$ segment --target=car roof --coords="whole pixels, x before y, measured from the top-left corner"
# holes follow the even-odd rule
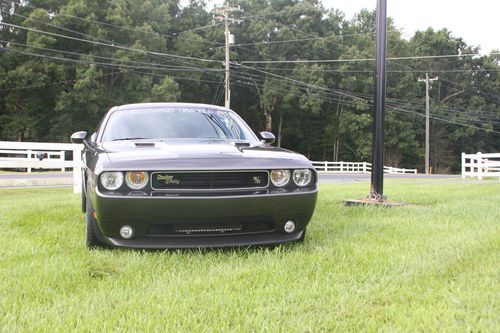
[[[221,106],[199,103],[180,103],[174,102],[176,103],[139,103],[127,104],[118,106],[114,106],[110,111],[114,111],[127,110],[141,108],[174,108],[178,107],[187,108],[206,108],[215,109],[223,111],[233,111],[229,109]]]

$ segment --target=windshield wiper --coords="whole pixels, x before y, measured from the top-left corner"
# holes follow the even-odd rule
[[[136,140],[140,140],[153,139],[151,138],[135,137],[129,137],[125,138],[121,138],[110,140],[113,141],[119,141]]]
[[[214,124],[219,128],[226,137],[227,138],[229,138],[229,136],[227,132],[225,127],[220,123],[218,119],[216,119],[214,115],[210,114],[203,113],[204,116],[209,119],[210,124],[215,128],[213,125]]]

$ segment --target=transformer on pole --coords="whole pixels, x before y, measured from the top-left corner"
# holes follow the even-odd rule
[[[230,57],[229,48],[230,44],[234,43],[234,36],[232,36],[229,30],[229,23],[240,23],[240,20],[228,17],[230,13],[238,11],[242,11],[240,7],[229,7],[227,4],[222,7],[216,10],[216,14],[221,15],[214,18],[216,19],[224,21],[225,33],[225,78],[224,82],[225,90],[225,107],[230,109],[230,62],[229,55]]]
[[[430,150],[430,102],[429,94],[430,84],[434,81],[439,79],[438,77],[430,78],[427,72],[425,79],[418,79],[418,82],[426,82],[426,125],[425,148],[425,174],[430,174],[430,166],[429,162]]]

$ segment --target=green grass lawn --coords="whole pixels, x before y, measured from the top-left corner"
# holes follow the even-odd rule
[[[317,209],[309,228],[305,243],[258,249],[187,251],[87,250],[84,243],[84,215],[80,212],[79,197],[66,189],[0,189],[0,331],[9,332],[125,331],[300,332],[365,331],[450,331],[499,332],[500,325],[500,184],[468,182],[425,183],[387,180],[385,190],[390,199],[405,201],[413,205],[397,208],[345,207],[342,201],[347,198],[359,198],[368,193],[369,183],[321,186]]]

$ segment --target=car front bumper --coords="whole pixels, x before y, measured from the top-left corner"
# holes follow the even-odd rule
[[[188,248],[227,247],[274,244],[295,241],[301,239],[313,214],[317,197],[317,187],[309,191],[297,191],[293,192],[248,196],[170,197],[146,197],[110,196],[102,194],[96,189],[92,197],[92,203],[95,213],[99,236],[106,243],[115,247],[146,248]],[[221,223],[236,223],[244,220],[246,224],[259,223],[265,220],[269,225],[269,229],[262,231],[248,232],[244,231],[202,234],[152,234],[150,229],[154,226],[161,226],[170,224],[185,225],[187,229],[192,225],[199,225],[205,223],[209,226],[214,221]],[[130,225],[134,230],[134,237],[130,239],[123,239],[120,235],[120,228],[125,225]],[[284,224],[290,220],[294,221],[296,225],[295,231],[291,233],[286,233],[283,228]]]
[[[303,236],[306,230],[303,230],[289,234],[268,233],[262,234],[248,234],[217,236],[206,236],[158,237],[146,237],[127,240],[120,238],[103,237],[104,242],[114,247],[145,249],[181,249],[204,248],[244,247],[247,246],[260,246],[277,244],[296,241],[300,240]]]

